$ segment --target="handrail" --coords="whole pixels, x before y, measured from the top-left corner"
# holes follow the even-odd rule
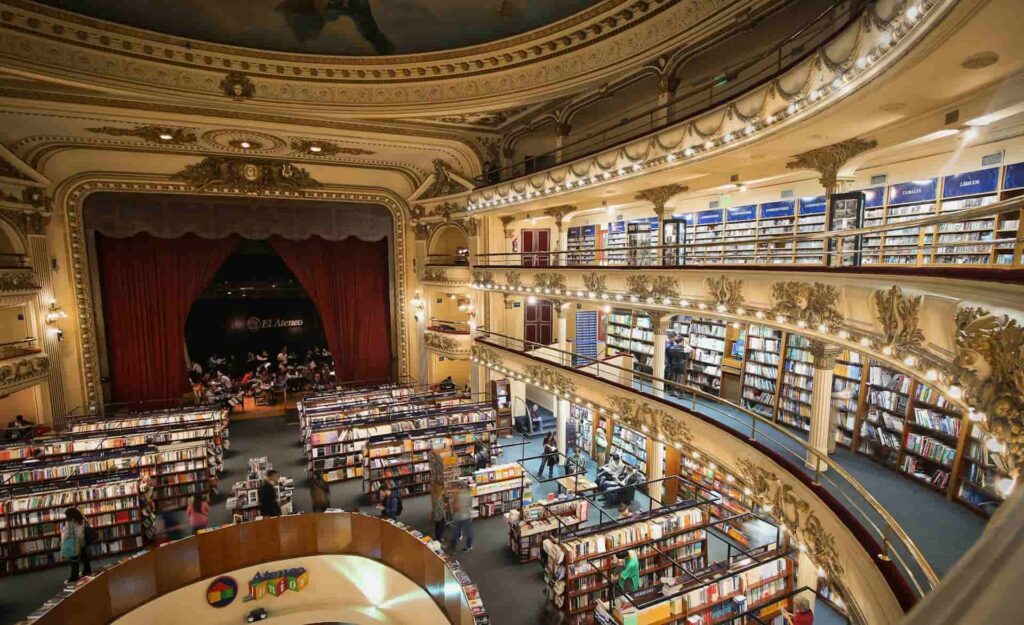
[[[722,405],[752,420],[748,423],[739,419],[728,411],[719,411],[722,418],[738,422],[738,429],[750,429],[750,439],[754,440],[759,436],[775,443],[795,457],[798,465],[802,466],[813,456],[815,481],[824,480],[832,486],[834,493],[843,497],[875,533],[878,540],[888,552],[885,556],[893,558],[911,582],[916,592],[922,596],[937,585],[938,577],[922,552],[890,513],[850,474],[840,465],[796,435],[780,427],[774,422],[737,404],[690,386],[617,366],[594,358],[500,334],[478,329],[476,341],[525,355],[540,347],[560,355],[562,366],[572,368],[576,373],[608,383],[600,374],[601,367],[619,371],[644,381],[635,392],[669,401],[668,390],[672,389],[690,397],[692,410],[696,411],[698,398],[713,403],[717,412],[717,405]],[[865,503],[858,505],[843,486],[849,486]],[[890,543],[894,538],[912,562],[908,563],[900,549],[890,549]],[[596,370],[591,373],[580,369],[584,366],[595,366]],[[802,453],[791,452],[789,444],[796,444]],[[876,515],[882,521],[880,526],[869,513]],[[919,579],[915,567],[924,577],[924,583]],[[781,441],[772,437],[779,434],[784,437]],[[841,483],[834,481],[832,475],[837,476]],[[573,367],[573,361],[584,364]]]
[[[61,594],[49,610],[31,622],[37,625],[105,625],[159,597],[192,584],[237,570],[286,559],[323,555],[351,555],[374,559],[406,576],[431,598],[452,625],[473,625],[474,619],[469,600],[461,584],[447,565],[447,557],[438,554],[402,525],[359,513],[330,512],[282,516],[221,527],[163,545],[105,569],[67,595]]]
[[[918,244],[889,245],[864,248],[865,237],[879,237],[889,232],[983,219],[1014,211],[1024,210],[1024,195],[983,206],[891,223],[838,231],[803,232],[763,237],[724,238],[706,242],[551,251],[476,254],[473,258],[473,267],[495,266],[570,267],[632,265],[651,266],[722,265],[779,264],[780,259],[799,265],[814,264],[841,266],[844,258],[869,255],[876,258],[867,264],[861,259],[861,266],[907,266],[907,263],[885,263],[885,256],[912,251],[926,254],[957,255],[953,252],[938,252],[939,248],[965,246],[994,246],[999,240],[1015,249],[1012,263],[982,264],[929,263],[930,266],[955,266],[958,270],[996,267],[1005,268],[1020,267],[1022,260],[1016,248],[1024,239],[1019,223],[1013,238],[973,241],[943,242],[938,240],[938,235],[957,232],[936,232],[934,238],[926,243],[918,234],[898,234],[892,236],[919,236]],[[800,249],[798,243],[821,243],[820,247]],[[710,251],[719,255],[710,263],[699,262],[708,258]],[[744,245],[755,247],[751,250],[738,250],[733,248]],[[736,258],[751,262],[734,262]]]
[[[648,102],[657,102],[657,98],[629,108],[627,112],[642,110],[624,118],[599,122],[595,126],[607,126],[604,130],[596,131],[591,134],[564,144],[559,148],[531,157],[533,161],[554,156],[556,164],[588,155],[602,148],[610,139],[614,142],[625,142],[641,134],[672,125],[682,118],[699,114],[720,105],[723,100],[732,98],[746,90],[752,89],[797,66],[817,51],[820,46],[827,44],[862,16],[866,1],[859,1],[850,6],[848,19],[836,25],[834,13],[849,3],[838,0],[766,52],[724,67],[713,77],[664,103],[648,106]],[[495,166],[474,179],[479,188],[524,175],[531,175],[537,172],[525,172],[527,162],[525,158],[521,161],[500,167]],[[730,84],[728,80],[751,68],[771,59],[777,60],[766,73],[760,72],[742,79],[739,83]],[[789,52],[791,58],[796,50],[804,52],[783,65],[784,50],[799,40],[809,38],[824,32],[829,34],[819,41],[804,41]],[[671,111],[679,104],[693,100],[703,92],[709,93],[706,100],[702,98],[690,109],[682,111]],[[647,119],[651,122],[651,128],[629,129],[629,124]],[[655,126],[657,116],[663,112],[666,118],[659,126]],[[587,145],[599,138],[597,145],[588,149]],[[723,87],[716,98],[715,87]],[[615,131],[610,137],[607,133],[611,128]],[[736,90],[745,84],[747,89]],[[632,133],[628,138],[620,136]],[[521,167],[524,174],[517,173]],[[809,49],[802,50],[810,43]]]
[[[23,268],[29,268],[30,266],[27,255],[18,253],[0,253],[0,268],[6,269]]]

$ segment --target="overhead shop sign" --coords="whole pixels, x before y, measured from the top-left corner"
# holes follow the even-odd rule
[[[891,185],[889,188],[889,205],[904,204],[933,201],[937,196],[937,177],[932,179],[915,181]]]
[[[756,219],[756,215],[757,205],[747,205],[727,209],[727,222],[735,222],[752,220]]]
[[[794,214],[794,202],[790,200],[766,203],[760,205],[760,218],[765,219],[792,217]]]
[[[953,198],[978,194],[993,193],[997,191],[999,168],[990,168],[967,173],[944,176],[942,198]]]
[[[824,214],[826,210],[826,200],[824,195],[815,197],[801,198],[799,206],[799,214],[803,216],[806,215],[811,215]]]
[[[722,209],[716,209],[714,210],[708,210],[702,211],[697,214],[697,225],[716,224],[722,222]]]

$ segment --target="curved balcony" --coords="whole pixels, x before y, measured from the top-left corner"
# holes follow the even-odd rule
[[[815,449],[805,439],[750,410],[694,388],[638,372],[616,364],[478,329],[472,360],[501,375],[533,385],[558,397],[582,405],[689,455],[690,451],[712,458],[739,481],[754,504],[795,532],[795,538],[822,546],[822,541],[802,534],[808,514],[816,516],[842,555],[843,565],[836,569],[826,552],[811,553],[811,559],[828,574],[830,584],[840,587],[862,622],[883,622],[885,598],[869,579],[876,575],[905,610],[934,587],[939,579],[931,560],[940,560],[943,572],[952,564],[947,551],[952,543],[964,552],[980,532],[981,520],[956,531],[973,532],[968,542],[950,533],[950,543],[936,547],[929,557],[915,542],[914,535],[934,531],[913,514],[897,519],[889,510],[892,501],[881,502],[882,493],[872,493],[857,477],[872,473],[841,455],[831,457]],[[535,354],[541,347],[548,353],[544,358]],[[561,355],[561,362],[552,362],[551,354]],[[849,575],[851,568],[859,571],[856,580]]]
[[[216,610],[216,622],[244,622],[246,613],[262,606],[273,616],[279,607],[286,622],[341,621],[362,622],[474,624],[474,615],[465,588],[447,564],[448,558],[436,552],[406,528],[358,513],[326,513],[288,516],[226,526],[147,551],[103,571],[59,600],[34,622],[38,625],[105,625],[109,622],[162,624],[179,622],[181,615],[216,609],[202,601],[209,583],[219,576],[237,577],[238,594],[248,594],[247,582],[258,572],[305,566],[308,572],[308,586],[292,593],[295,601],[289,601],[289,592],[261,601],[232,600]]]
[[[423,336],[423,342],[426,349],[444,356],[460,359],[464,359],[469,356],[471,343],[471,333],[469,324],[465,322],[448,321],[431,318]]]

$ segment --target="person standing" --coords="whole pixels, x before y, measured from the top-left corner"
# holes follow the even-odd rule
[[[487,447],[483,442],[477,442],[474,457],[475,469],[478,471],[487,468],[489,465],[489,455]]]
[[[639,570],[639,559],[636,551],[631,549],[624,553],[620,551],[616,556],[622,568],[617,575],[617,585],[619,590],[623,592],[634,592],[639,589],[640,585]]]
[[[382,518],[393,520],[397,520],[401,512],[401,505],[399,496],[396,489],[389,489],[387,488],[382,491],[382,500],[380,505]]]
[[[279,477],[278,471],[273,470],[269,470],[258,490],[258,494],[260,513],[263,517],[274,517],[281,516],[282,511],[278,498],[278,493],[277,484]]]
[[[813,625],[814,617],[809,600],[803,596],[797,596],[794,601],[794,608],[795,612],[791,613],[783,608],[782,613],[787,625]]]
[[[604,427],[599,426],[596,430],[595,437],[596,456],[595,461],[599,466],[605,463],[607,454],[608,444],[607,434]]]
[[[543,444],[543,451],[541,459],[541,464],[538,477],[543,478],[544,469],[548,468],[549,478],[553,476],[554,468],[557,463],[558,455],[555,436],[554,433],[549,433],[545,438]]]
[[[187,507],[186,513],[189,526],[193,535],[206,528],[209,522],[209,504],[201,494],[196,494]]]
[[[70,575],[66,583],[76,583],[80,578],[80,565],[82,575],[88,576],[92,574],[88,548],[87,533],[88,523],[80,511],[74,507],[65,509],[65,520],[61,528],[61,556],[71,563]]]
[[[434,538],[438,541],[443,544],[443,536],[446,523],[445,496],[443,489],[439,489],[435,487],[435,489],[431,494],[431,519],[434,524]]]
[[[320,470],[316,470],[310,479],[309,486],[309,490],[312,502],[313,512],[323,512],[330,508],[330,487],[324,478],[324,473]]]
[[[466,539],[465,552],[470,552],[473,547],[472,522],[473,507],[471,490],[468,484],[462,483],[454,495],[452,506],[453,531],[449,551],[455,553],[460,539],[464,534]]]

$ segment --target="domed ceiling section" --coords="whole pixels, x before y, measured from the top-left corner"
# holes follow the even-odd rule
[[[39,0],[44,4],[99,19],[179,37],[270,51],[349,56],[387,55],[443,51],[491,42],[546,26],[600,4],[603,0],[180,0],[173,2],[154,0]]]

